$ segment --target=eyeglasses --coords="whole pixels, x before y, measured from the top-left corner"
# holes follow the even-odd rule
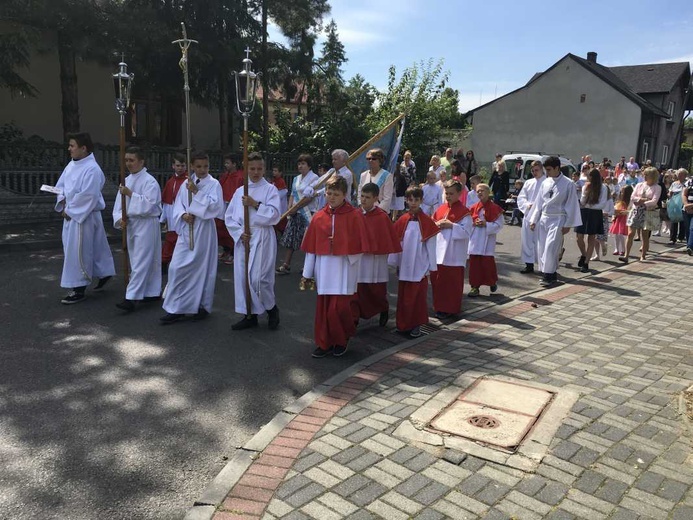
[[[373,157],[366,157],[366,160],[370,161],[374,161],[379,160],[379,158]]]

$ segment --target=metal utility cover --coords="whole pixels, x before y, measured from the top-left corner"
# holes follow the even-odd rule
[[[483,443],[515,451],[554,396],[553,392],[521,384],[492,379],[480,378],[429,424],[436,430]]]

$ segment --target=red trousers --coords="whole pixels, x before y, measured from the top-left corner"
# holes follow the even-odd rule
[[[227,248],[233,252],[234,246],[234,242],[229,233],[224,220],[220,219],[215,219],[216,229],[217,229],[218,245],[223,247],[226,251]]]
[[[397,306],[396,315],[396,328],[400,331],[409,331],[418,326],[423,325],[428,323],[428,310],[427,301],[428,279],[425,275],[420,282],[399,281]]]
[[[449,266],[438,264],[436,271],[430,273],[433,296],[433,307],[435,311],[452,314],[459,314],[461,310],[464,285],[464,267],[460,266]]]
[[[333,346],[346,346],[349,338],[356,332],[355,318],[359,315],[356,295],[317,295],[314,329],[315,341],[319,348],[326,350]]]
[[[166,232],[162,246],[162,264],[166,264],[170,263],[176,243],[178,238],[178,234],[173,231]]]
[[[359,314],[356,318],[356,322],[360,318],[367,319],[389,310],[389,303],[387,297],[387,282],[380,283],[359,283],[357,291],[358,298],[357,302],[359,310]]]
[[[496,285],[498,281],[498,275],[494,256],[470,255],[469,260],[469,282],[471,286],[477,288],[483,285],[488,286]]]

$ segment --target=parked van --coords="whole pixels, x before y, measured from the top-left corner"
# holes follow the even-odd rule
[[[531,170],[531,166],[533,161],[537,160],[542,162],[553,154],[538,153],[516,152],[511,151],[505,154],[502,158],[506,165],[506,170],[510,175],[510,186],[519,178],[523,181],[532,177]],[[561,170],[564,175],[571,179],[573,173],[578,171],[570,160],[558,154],[553,155],[558,156],[561,162]],[[516,165],[520,165],[519,169]]]

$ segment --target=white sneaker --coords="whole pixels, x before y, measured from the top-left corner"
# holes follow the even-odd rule
[[[656,231],[651,234],[654,236],[661,236],[661,233],[658,231]]]

